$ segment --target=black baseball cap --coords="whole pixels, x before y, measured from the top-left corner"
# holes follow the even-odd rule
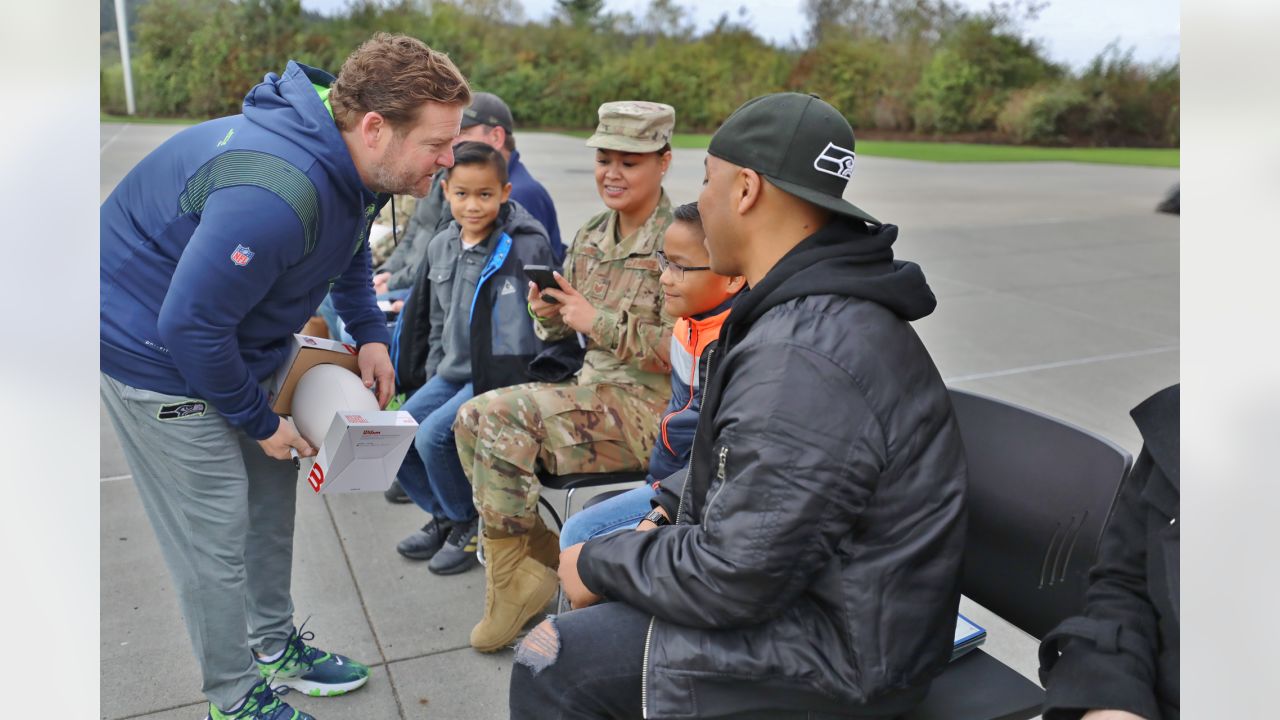
[[[749,100],[732,113],[711,138],[707,153],[730,163],[756,171],[781,190],[838,214],[855,218],[877,225],[882,224],[868,213],[843,199],[842,195],[854,168],[854,136],[851,126],[838,110],[815,95],[796,93],[774,93]]]
[[[477,92],[472,95],[472,102],[463,112],[461,127],[465,128],[481,124],[493,127],[503,127],[509,135],[514,132],[514,123],[511,111],[505,102],[493,93]]]

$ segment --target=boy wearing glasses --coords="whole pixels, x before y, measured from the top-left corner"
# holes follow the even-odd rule
[[[679,494],[678,477],[671,477],[687,465],[702,401],[703,373],[736,296],[745,284],[744,276],[723,276],[711,272],[703,227],[696,203],[688,203],[673,210],[674,221],[665,232],[663,250],[657,253],[664,296],[664,312],[676,318],[671,341],[671,397],[660,423],[659,434],[650,457],[648,483],[583,510],[565,522],[560,537],[561,550],[591,538],[622,530],[647,529],[652,523],[644,518],[651,512],[651,500],[660,493]]]

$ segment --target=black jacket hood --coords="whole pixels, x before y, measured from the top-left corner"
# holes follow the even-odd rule
[[[873,228],[864,223],[844,218],[835,218],[786,254],[757,285],[739,299],[728,321],[730,325],[749,326],[770,308],[796,298],[815,295],[834,295],[858,298],[882,305],[904,320],[913,321],[928,316],[936,307],[936,300],[918,264],[894,259],[892,247],[897,238],[898,227],[889,223]]]
[[[1155,394],[1133,409],[1130,413],[1142,436],[1145,448],[1151,455],[1154,462],[1165,474],[1174,488],[1179,488],[1180,450],[1180,384],[1166,388]]]

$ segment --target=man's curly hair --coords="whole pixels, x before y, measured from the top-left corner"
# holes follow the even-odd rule
[[[347,58],[330,90],[329,99],[336,123],[341,130],[350,130],[362,114],[376,111],[385,118],[396,132],[404,132],[415,122],[421,109],[429,102],[447,105],[468,105],[472,98],[468,82],[447,55],[432,49],[417,39],[404,35],[379,32],[365,42]]]

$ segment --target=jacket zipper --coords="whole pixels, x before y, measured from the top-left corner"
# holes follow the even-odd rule
[[[681,524],[686,495],[691,484],[687,476],[683,486],[677,509],[677,514],[673,524]],[[710,388],[706,379],[712,377],[712,364],[716,348],[708,348],[707,366],[707,378],[704,379],[704,392],[709,392]],[[696,450],[696,441],[690,449],[689,472],[693,469],[694,454]],[[704,397],[702,407],[705,408],[709,405],[709,397]]]
[[[720,449],[718,460],[718,467],[716,475],[719,484],[714,495],[708,501],[705,509],[704,514],[709,511],[714,501],[723,490],[727,483],[726,474],[726,468],[727,454],[729,449],[726,445],[722,445]]]
[[[689,409],[692,405],[697,377],[697,370],[698,358],[696,353],[693,353],[694,368],[691,372],[689,387],[689,398],[684,407],[665,416],[662,421],[660,428],[661,439],[664,445],[669,452],[676,454],[670,444],[667,430],[671,419],[677,415]],[[698,335],[695,328],[691,324],[690,329],[690,340],[692,345],[696,350],[698,341]]]
[[[654,623],[656,618],[651,617],[646,634],[642,665],[642,716],[645,720],[649,717],[648,713],[647,692],[647,675],[649,663],[650,646]]]
[[[641,693],[642,715],[645,720],[649,717],[648,710],[647,678],[649,669],[649,657],[653,629],[656,618],[651,617],[646,636],[642,664]],[[681,524],[686,495],[691,484],[690,478],[686,477],[679,501],[675,520],[673,524],[677,525]],[[716,347],[707,349],[706,377],[703,378],[705,390],[710,388],[706,383],[708,378],[712,377],[712,364]],[[689,470],[692,471],[696,443],[690,449]],[[709,398],[704,397],[703,408],[707,407]],[[723,460],[720,467],[723,472]]]

